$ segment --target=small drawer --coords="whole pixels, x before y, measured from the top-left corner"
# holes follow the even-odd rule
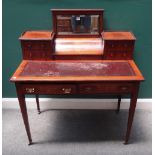
[[[121,59],[122,55],[122,52],[120,51],[115,50],[111,50],[107,52],[105,56],[105,58],[107,58],[113,60],[117,59]]]
[[[125,58],[126,56],[127,58],[128,53],[126,52],[121,52],[121,56]]]
[[[126,52],[124,51],[132,53],[134,48],[134,44],[133,41],[122,41],[122,43],[120,45],[120,51],[122,52]]]
[[[62,26],[58,26],[57,29],[58,32],[64,32],[65,30],[66,29]]]
[[[29,94],[76,94],[77,92],[76,87],[75,85],[67,84],[62,84],[64,85],[58,84],[25,84],[22,89],[24,93]]]
[[[33,60],[37,59],[38,60],[47,60],[51,59],[52,45],[52,44],[51,40],[46,40],[42,41],[38,40],[22,40],[21,42],[23,55],[23,59],[28,59]]]
[[[114,41],[105,41],[105,47],[106,47],[111,50],[115,49],[119,47],[119,42],[117,41],[118,42]]]
[[[115,52],[117,51],[109,51],[108,56],[108,57],[113,59],[114,57],[115,59],[116,54],[118,57],[118,53]]]
[[[123,60],[130,58],[131,58],[131,53],[127,51],[119,51],[111,50],[113,51],[108,51],[107,55],[106,53],[106,58],[113,60],[120,59],[125,59]]]
[[[58,26],[60,26],[64,24],[64,20],[62,20],[58,19],[57,22]]]
[[[58,27],[57,31],[60,32],[71,32],[71,28],[70,27],[66,27],[58,26]]]
[[[104,58],[107,59],[117,59],[115,60],[120,59],[120,60],[123,59],[131,59],[133,55],[134,45],[134,41],[132,40],[105,40],[104,45]]]
[[[23,50],[30,50],[28,51],[35,50],[44,50],[52,48],[51,47],[51,41],[38,41],[34,40],[36,41],[22,41],[22,46]]]
[[[41,41],[39,44],[38,49],[42,50],[46,50],[51,49],[52,45],[51,47],[51,41]]]
[[[57,22],[58,26],[69,26],[71,22],[68,20],[58,20]]]
[[[24,41],[26,40],[22,41],[21,42],[23,50],[29,50],[37,48],[35,46],[37,45],[35,44],[31,41]]]

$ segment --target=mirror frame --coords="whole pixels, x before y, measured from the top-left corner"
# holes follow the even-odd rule
[[[73,37],[88,36],[92,37],[97,36],[101,36],[101,34],[103,31],[103,14],[104,10],[102,9],[51,9],[53,25],[53,31],[56,35],[58,37],[64,37],[68,36]],[[98,34],[89,34],[91,33],[85,34],[79,33],[78,35],[77,33],[71,34],[58,34],[57,29],[57,16],[59,15],[99,15],[99,30]]]

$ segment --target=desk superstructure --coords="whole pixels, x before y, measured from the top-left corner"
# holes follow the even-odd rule
[[[118,99],[117,113],[119,112],[121,99],[121,95],[130,94],[131,98],[125,141],[127,145],[129,138],[132,124],[137,100],[140,82],[144,80],[143,76],[134,62],[133,58],[134,46],[136,38],[131,32],[123,31],[104,31],[103,28],[104,23],[103,18],[103,9],[52,9],[53,28],[53,31],[27,31],[22,34],[19,39],[21,43],[23,59],[21,63],[10,80],[15,83],[20,107],[29,142],[29,144],[32,144],[32,140],[30,130],[25,99],[25,95],[28,94],[36,95],[37,109],[40,114],[39,97],[40,94],[60,94],[58,95],[67,94],[103,94],[116,95]]]

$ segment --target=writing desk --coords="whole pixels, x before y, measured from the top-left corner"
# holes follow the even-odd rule
[[[30,144],[32,144],[32,140],[30,130],[26,105],[25,99],[25,95],[28,94],[36,95],[37,109],[40,114],[39,97],[40,94],[44,94],[48,95],[53,94],[63,95],[72,94],[113,94],[118,96],[118,101],[117,112],[120,108],[121,96],[127,94],[131,97],[125,142],[127,145],[129,138],[132,124],[137,100],[140,82],[144,80],[143,76],[136,65],[133,60],[133,53],[135,38],[131,32],[126,32],[122,31],[118,32],[102,32],[102,20],[103,10],[53,10],[53,17],[54,31],[30,31],[24,32],[20,38],[22,48],[23,60],[13,75],[10,80],[15,83],[17,94],[22,115],[28,138]],[[77,18],[78,22],[85,19],[86,14],[86,21],[90,19],[92,20],[93,26],[89,27],[86,22],[86,29],[83,28],[84,25],[74,25],[75,33],[71,32],[71,21]],[[93,28],[89,34],[88,33],[90,28]],[[91,14],[91,18],[87,15]],[[74,17],[72,20],[72,13]],[[86,34],[82,31],[88,32]]]
[[[25,126],[29,140],[30,145],[32,141],[30,131],[28,120],[26,105],[25,100],[25,94],[37,94],[35,95],[44,94],[116,94],[120,96],[124,94],[131,94],[131,101],[127,129],[125,143],[127,143],[129,138],[134,113],[137,99],[139,86],[139,82],[143,80],[143,78],[140,72],[132,60],[124,61],[122,60],[118,61],[114,60],[110,61],[109,60],[79,61],[28,61],[24,60],[20,65],[14,75],[12,76],[11,81],[15,82],[20,106]],[[38,104],[38,110],[40,113],[39,102]]]

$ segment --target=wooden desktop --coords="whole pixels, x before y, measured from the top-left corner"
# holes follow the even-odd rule
[[[25,95],[28,94],[36,95],[36,98],[38,113],[40,113],[39,98],[39,94],[60,94],[58,95],[66,94],[109,94],[116,95],[118,98],[117,112],[119,112],[121,99],[122,95],[129,94],[131,98],[125,141],[127,145],[129,138],[136,106],[140,82],[144,80],[142,75],[135,63],[133,59],[134,44],[136,39],[134,35],[130,32],[124,31],[115,31],[103,32],[103,9],[55,9],[52,10],[53,22],[53,31],[27,31],[23,33],[19,39],[21,43],[23,59],[21,63],[13,75],[10,80],[15,83],[17,94],[22,115],[28,138],[30,145],[32,141],[25,99]]]

